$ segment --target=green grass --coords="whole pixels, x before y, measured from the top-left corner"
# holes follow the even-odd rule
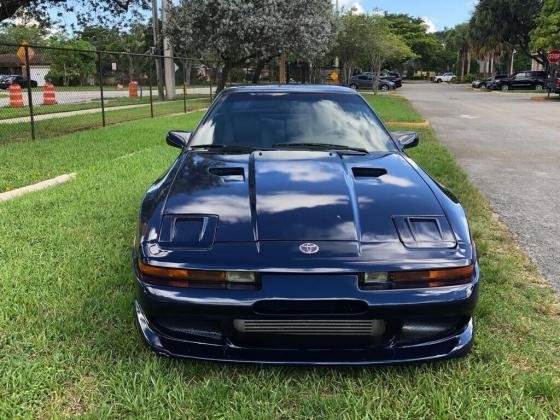
[[[405,98],[394,94],[384,95],[363,94],[364,97],[385,122],[421,122],[425,120],[412,106]]]
[[[163,118],[145,119],[137,122],[120,124],[99,129],[85,131],[41,141],[10,144],[0,147],[0,162],[6,162],[0,174],[0,192],[9,190],[41,181],[65,173],[77,171],[85,167],[94,166],[102,162],[111,161],[119,157],[124,156],[164,143],[165,133],[171,129],[192,129],[204,113],[194,112],[174,118]]]
[[[91,109],[101,108],[101,101],[98,99],[86,102],[70,104],[42,105],[36,105],[33,107],[34,115],[39,115]],[[106,108],[130,105],[146,105],[150,103],[149,95],[141,98],[131,98],[127,97],[117,98],[108,98],[103,101]],[[0,120],[21,117],[29,117],[29,107],[20,108],[0,107]],[[187,96],[187,102],[196,99],[209,98],[210,95],[194,94]],[[154,95],[154,107],[161,104]],[[182,97],[175,102],[183,102]]]
[[[37,139],[44,139],[78,131],[102,126],[102,119],[101,112],[93,112],[95,113],[49,119],[35,122],[36,136]],[[0,145],[15,142],[26,142],[30,141],[30,136],[31,124],[27,122],[12,124],[0,124]],[[111,124],[138,119],[150,117],[150,106],[143,106],[141,107],[119,110],[106,111],[106,123]],[[154,105],[154,116],[160,116],[168,114],[179,113],[184,111],[184,104],[182,100],[178,101],[166,102]],[[195,99],[187,102],[187,111],[195,110],[207,107],[210,101],[208,97],[204,99]]]
[[[479,194],[430,130],[421,130],[422,143],[411,155],[436,178],[454,190],[467,208],[480,256],[482,277],[480,302],[476,311],[477,338],[472,354],[464,359],[439,363],[383,368],[292,368],[227,365],[165,359],[147,350],[135,328],[132,307],[135,287],[130,265],[130,252],[139,204],[146,188],[167,169],[179,152],[163,143],[164,133],[171,128],[191,128],[201,114],[144,120],[42,141],[0,148],[1,160],[13,176],[28,170],[29,164],[37,164],[37,173],[55,175],[72,170],[78,173],[75,181],[0,204],[0,274],[0,418],[81,415],[92,417],[280,418],[556,418],[560,404],[560,304],[502,224],[496,221],[486,200]],[[396,101],[392,108],[397,111],[401,98],[389,97],[382,101]]]

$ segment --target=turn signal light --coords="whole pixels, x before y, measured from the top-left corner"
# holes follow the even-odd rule
[[[470,265],[465,267],[433,270],[411,271],[401,271],[385,273],[386,272],[374,272],[364,273],[363,282],[363,286],[370,288],[390,288],[394,289],[405,288],[436,287],[464,284],[469,283],[472,279],[474,272],[474,265]]]
[[[154,284],[186,288],[224,288],[240,286],[248,286],[252,287],[256,286],[256,277],[254,273],[250,272],[237,272],[215,271],[183,269],[159,267],[146,264],[138,259],[138,269],[144,282]]]
[[[465,267],[446,269],[418,271],[409,271],[391,272],[389,277],[391,281],[401,286],[407,287],[407,284],[418,288],[417,284],[421,284],[425,287],[438,287],[461,284],[469,283],[472,279],[474,272],[474,265],[470,265]]]

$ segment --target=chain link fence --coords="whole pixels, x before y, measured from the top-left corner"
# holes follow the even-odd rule
[[[136,119],[189,112],[207,107],[211,99],[212,89],[211,67],[199,60],[183,57],[167,57],[158,55],[121,52],[96,51],[40,46],[0,44],[0,144],[44,138]],[[163,73],[164,59],[172,65],[172,75],[168,83],[171,87],[167,91]],[[158,71],[163,74],[158,78]]]

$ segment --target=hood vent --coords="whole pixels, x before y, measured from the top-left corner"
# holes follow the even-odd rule
[[[355,178],[377,178],[387,174],[386,170],[382,168],[357,167],[353,167],[352,170],[353,174]]]
[[[244,172],[244,168],[240,167],[212,167],[207,170],[212,174],[221,177],[226,181],[244,181],[245,179]]]

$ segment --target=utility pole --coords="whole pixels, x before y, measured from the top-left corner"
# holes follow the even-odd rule
[[[171,100],[175,99],[175,64],[173,60],[173,51],[168,38],[165,34],[165,29],[167,28],[171,4],[171,0],[162,0],[162,25],[164,30],[163,43],[164,67],[166,94],[166,99]]]
[[[159,26],[158,13],[157,0],[152,0],[152,15],[153,25],[152,23],[153,31],[154,45],[153,50],[155,55],[161,55],[161,52],[159,48]],[[163,73],[162,69],[162,65],[160,57],[155,57],[156,73],[156,77],[157,81],[158,93],[159,100],[164,100],[163,82],[162,77]]]

